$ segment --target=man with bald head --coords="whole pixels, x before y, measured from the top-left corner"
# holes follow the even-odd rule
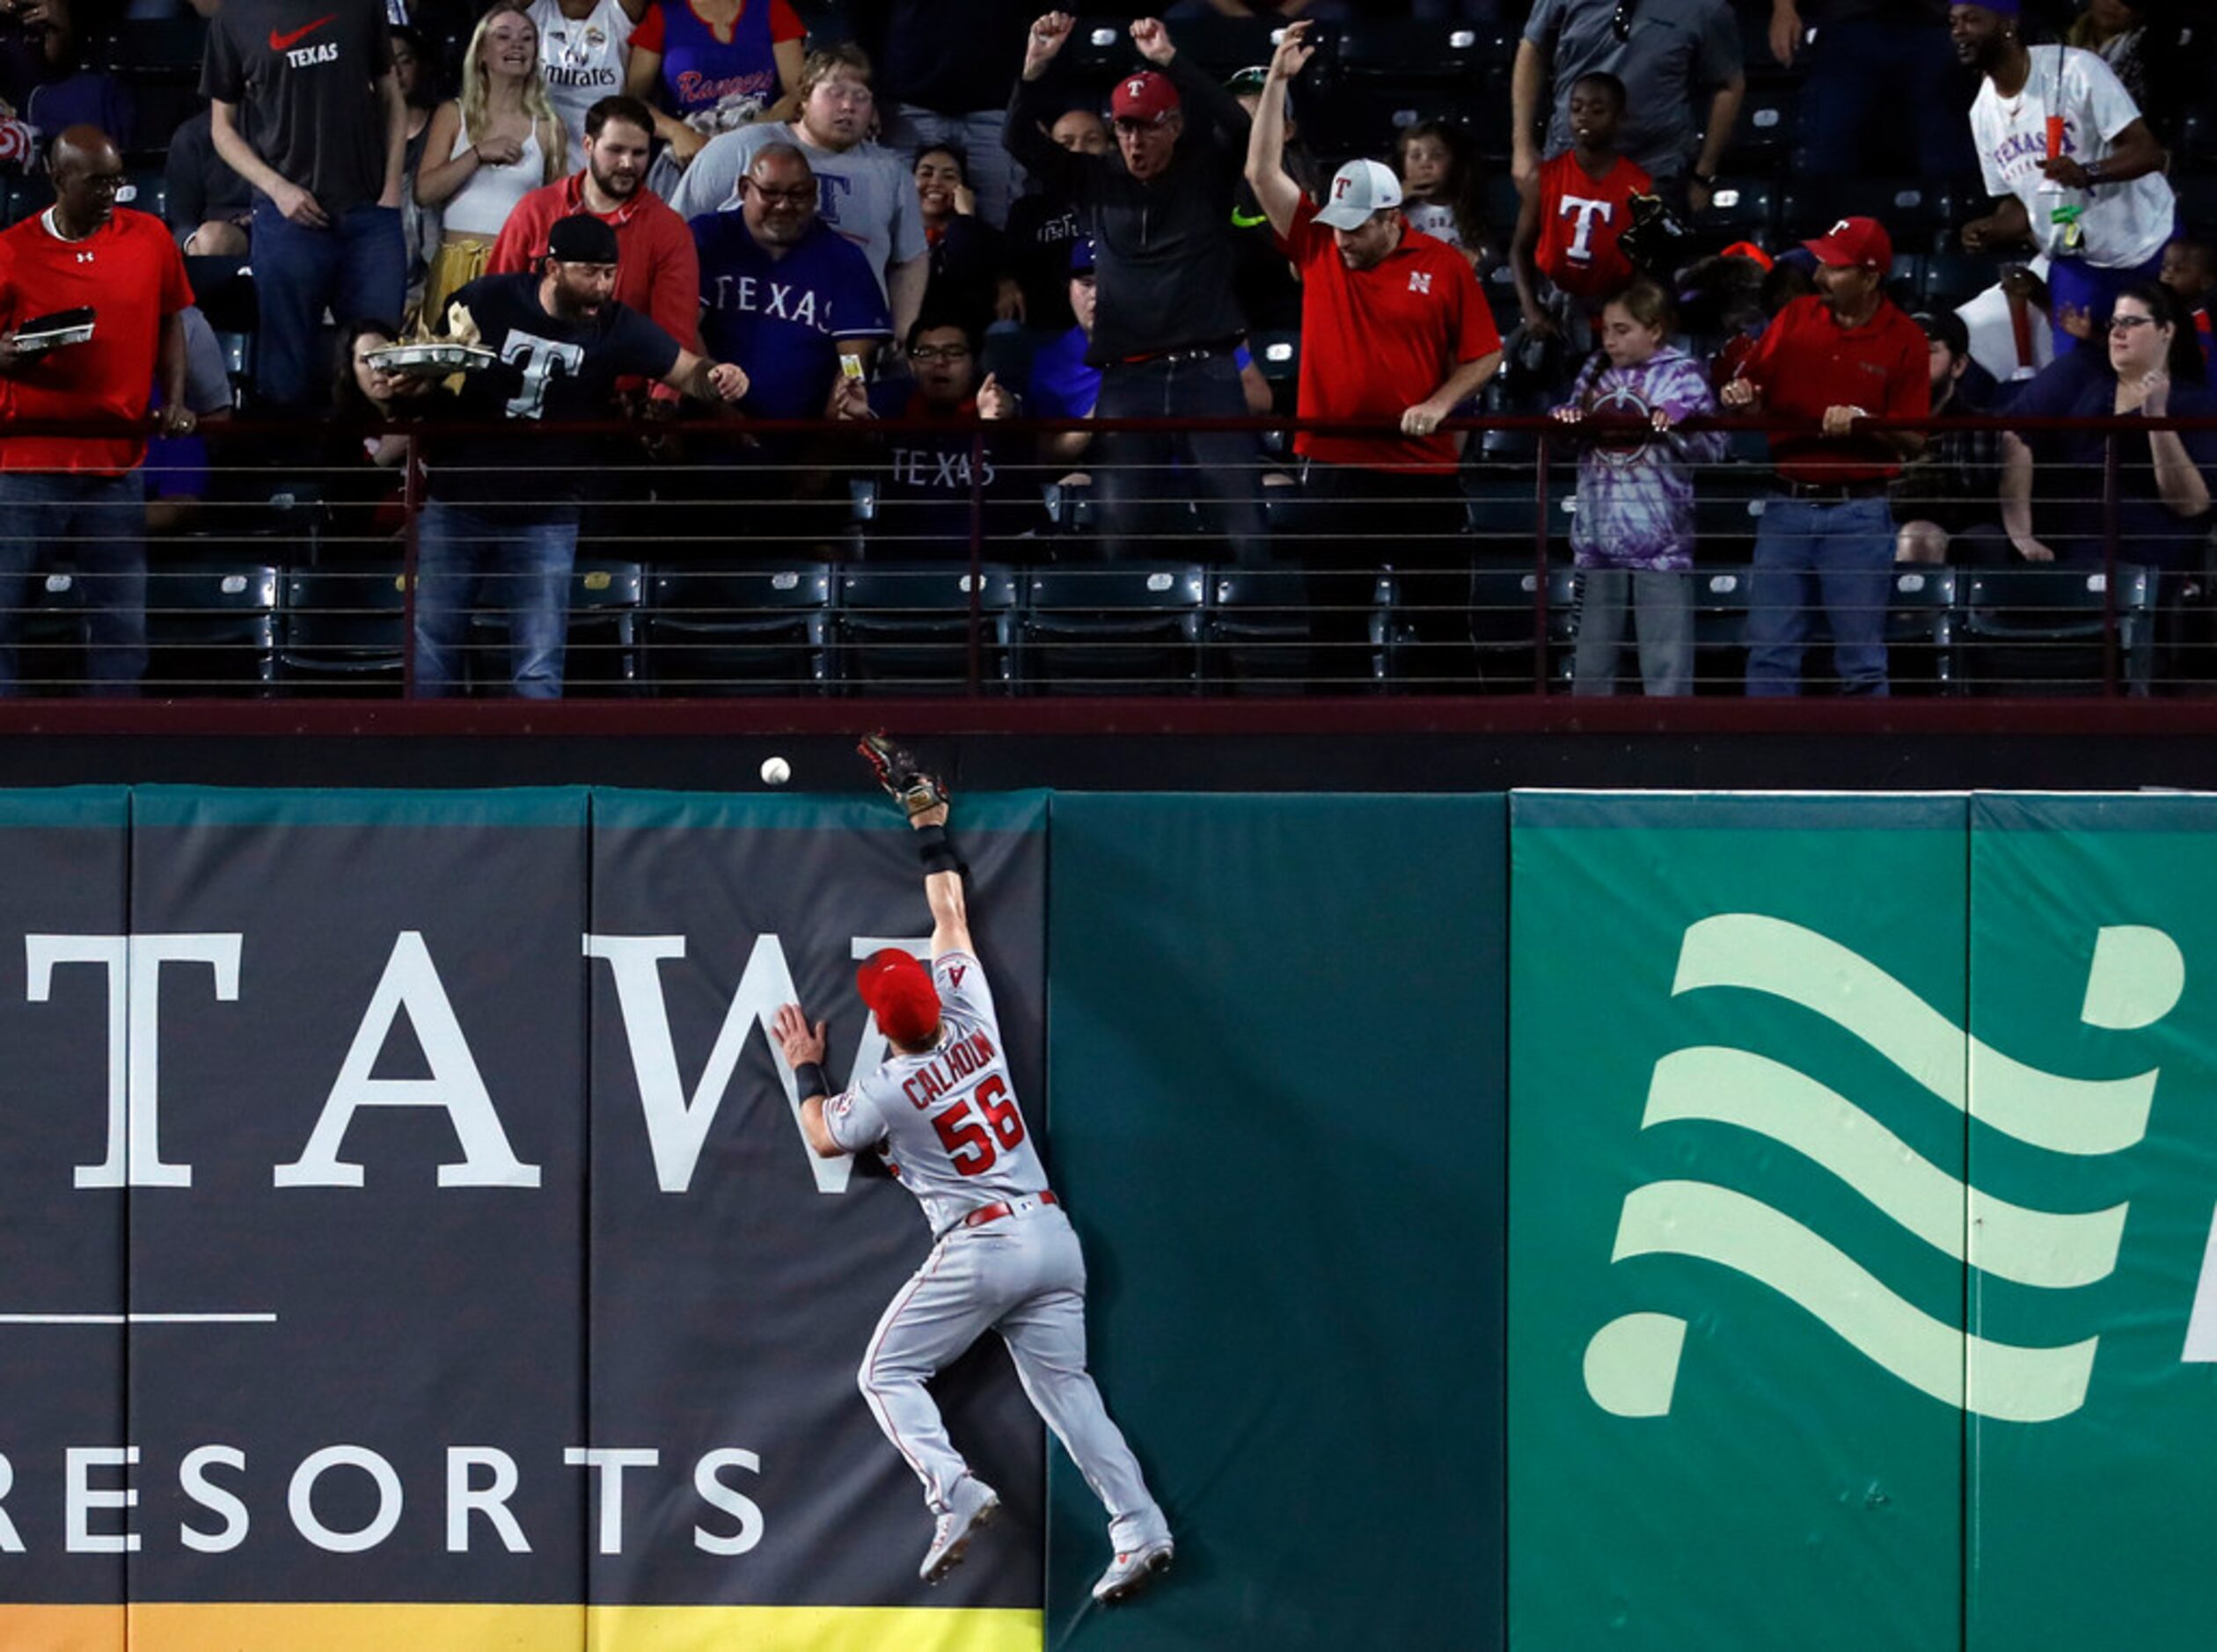
[[[161,219],[115,204],[125,168],[114,145],[99,128],[76,125],[60,133],[49,153],[55,205],[0,234],[0,421],[99,420],[144,429],[158,370],[164,434],[185,435],[194,424],[185,394],[187,355],[181,313],[192,302],[181,255]],[[17,691],[16,635],[34,565],[45,557],[67,561],[78,572],[87,625],[86,685],[92,693],[133,694],[146,664],[143,435],[11,436],[0,445],[0,694]],[[40,319],[74,311],[91,311],[93,336],[81,342],[59,344]]]

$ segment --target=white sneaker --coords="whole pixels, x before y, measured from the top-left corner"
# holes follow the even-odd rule
[[[1000,1506],[997,1492],[973,1475],[964,1475],[950,1494],[948,1509],[938,1517],[934,1538],[919,1568],[919,1576],[926,1584],[935,1584],[964,1559],[970,1537],[989,1524]]]
[[[1172,1564],[1175,1547],[1167,1536],[1148,1541],[1134,1550],[1117,1553],[1109,1568],[1093,1588],[1094,1600],[1103,1605],[1116,1605],[1131,1599]]]

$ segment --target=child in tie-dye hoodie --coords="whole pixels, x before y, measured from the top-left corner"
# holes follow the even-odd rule
[[[1590,418],[1640,421],[1647,432],[1584,433],[1571,542],[1582,575],[1573,692],[1582,694],[1613,693],[1627,610],[1635,618],[1642,681],[1650,696],[1691,692],[1693,651],[1691,592],[1694,466],[1723,458],[1726,441],[1720,432],[1687,433],[1676,428],[1686,419],[1716,411],[1704,369],[1692,356],[1668,342],[1672,318],[1668,296],[1652,282],[1641,280],[1604,306],[1599,355],[1582,371],[1566,404],[1554,410],[1556,420],[1576,428]]]

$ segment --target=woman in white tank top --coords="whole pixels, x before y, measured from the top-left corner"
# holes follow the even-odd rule
[[[423,314],[436,327],[449,296],[483,272],[493,245],[515,205],[530,191],[566,175],[566,133],[550,102],[539,72],[538,29],[530,16],[510,5],[492,10],[478,23],[466,55],[462,97],[442,105],[432,119],[414,189],[419,204],[442,208],[442,241],[427,281]]]

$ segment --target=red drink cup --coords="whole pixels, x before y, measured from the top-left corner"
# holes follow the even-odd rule
[[[2060,158],[2063,152],[2066,125],[2065,117],[2059,115],[2048,115],[2045,120],[2045,140],[2046,157],[2051,160]]]

